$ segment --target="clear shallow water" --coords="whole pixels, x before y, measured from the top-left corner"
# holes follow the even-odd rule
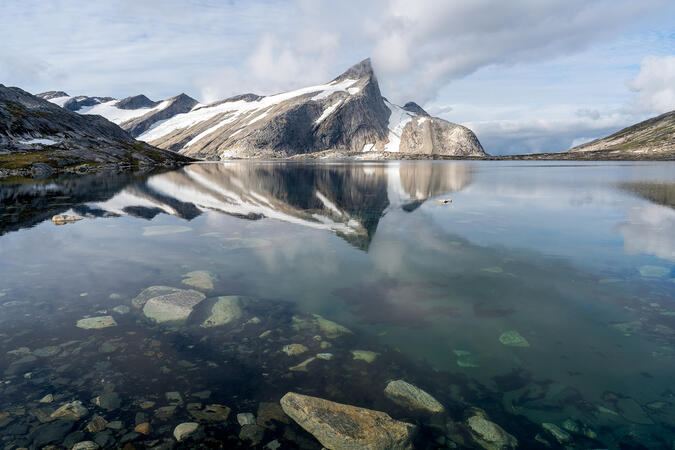
[[[39,413],[76,398],[109,421],[122,420],[125,428],[106,432],[117,442],[134,428],[138,411],[147,414],[155,429],[150,436],[138,436],[134,444],[142,448],[170,436],[175,424],[195,419],[186,403],[224,404],[234,411],[227,421],[205,425],[203,446],[240,445],[235,413],[258,412],[261,402],[276,402],[288,390],[380,410],[421,425],[419,448],[454,437],[435,419],[413,417],[387,400],[382,392],[388,380],[402,378],[428,391],[449,409],[444,420],[461,422],[468,406],[481,407],[526,448],[544,445],[535,436],[557,445],[540,423],[566,424],[577,447],[670,448],[675,440],[675,166],[671,164],[585,164],[477,162],[303,163],[234,162],[222,164],[199,164],[155,176],[64,178],[33,184],[0,185],[0,374],[0,413],[9,411],[2,440],[27,446],[41,422]],[[190,271],[208,271],[214,282],[206,297],[241,295],[242,316],[226,326],[204,329],[191,322],[168,326],[151,323],[131,302],[143,289],[156,284],[188,289],[182,282]],[[312,446],[311,437],[294,426],[282,425],[267,430],[261,445],[274,439],[291,448]],[[298,316],[309,321],[314,313],[348,327],[354,333],[330,339],[313,327],[295,327]],[[81,330],[74,325],[84,316],[113,315],[119,325],[101,330]],[[168,420],[154,417],[155,408],[171,404],[165,393],[179,391],[185,401]],[[118,394],[123,406],[102,413],[90,400],[105,392]],[[47,219],[64,211],[88,216],[84,221],[57,227]],[[311,361],[306,372],[288,370],[318,352],[331,352],[334,359]],[[308,352],[291,358],[280,350],[292,342],[308,346]],[[352,359],[356,348],[378,353],[373,363]],[[58,398],[52,405],[36,402],[49,392]],[[126,315],[111,311],[119,304],[132,307]],[[151,400],[157,405],[144,411],[139,404]],[[505,345],[511,335],[521,346]],[[68,432],[83,429],[86,418]]]

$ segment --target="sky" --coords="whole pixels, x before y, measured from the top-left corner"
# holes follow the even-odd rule
[[[66,0],[3,0],[0,4],[0,83],[36,93],[61,89],[72,95],[124,97],[143,93],[155,101],[184,92],[204,103],[246,92],[270,94],[326,82],[364,58],[371,56],[383,96],[400,105],[413,100],[436,116],[472,128],[489,154],[507,154],[560,151],[611,133],[636,122],[675,109],[675,3],[671,0],[411,0],[323,0],[220,0],[126,0],[101,2]]]

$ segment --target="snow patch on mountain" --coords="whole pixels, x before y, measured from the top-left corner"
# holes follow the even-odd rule
[[[399,106],[391,103],[385,100],[385,105],[390,109],[391,113],[388,124],[389,133],[388,134],[389,141],[385,146],[385,151],[394,153],[399,152],[402,134],[405,127],[415,116]]]
[[[53,98],[47,99],[51,102],[61,107],[63,107],[66,102],[72,98],[71,96],[62,96],[60,97]]]
[[[320,123],[331,114],[339,107],[343,100],[339,100],[325,109],[321,115],[315,122],[315,124],[319,124]]]
[[[170,101],[166,100],[162,102],[158,105],[152,108],[125,109],[121,109],[116,106],[119,101],[117,100],[106,102],[91,106],[86,106],[77,111],[79,114],[101,115],[112,122],[118,124],[118,125],[135,118],[140,117],[150,112],[163,110],[170,105]]]
[[[19,141],[19,143],[27,145],[36,145],[34,144],[43,145],[52,145],[57,144],[61,141],[52,140],[54,139],[44,138],[31,138],[33,139]]]

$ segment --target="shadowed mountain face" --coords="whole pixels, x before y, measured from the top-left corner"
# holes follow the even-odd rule
[[[77,180],[57,179],[47,184],[24,186],[3,185],[1,199],[3,210],[13,211],[0,219],[2,233],[33,225],[69,209],[85,216],[104,217],[127,215],[150,220],[159,214],[169,214],[189,221],[208,211],[251,220],[270,218],[335,233],[360,249],[367,250],[381,218],[391,207],[411,211],[430,198],[462,189],[471,182],[471,172],[463,163],[428,163],[408,164],[337,165],[291,164],[195,164],[182,169],[145,178],[117,177]],[[93,182],[97,189],[84,188]]]

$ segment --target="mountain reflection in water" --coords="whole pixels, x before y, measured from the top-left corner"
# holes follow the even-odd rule
[[[78,214],[99,217],[127,215],[151,220],[158,214],[169,214],[189,221],[209,210],[248,220],[271,218],[312,228],[332,231],[358,248],[367,249],[381,218],[389,208],[400,208],[410,212],[430,198],[462,189],[471,183],[471,169],[463,163],[442,164],[427,162],[413,164],[381,165],[348,165],[339,164],[315,165],[270,163],[266,164],[195,164],[179,170],[145,178],[96,176],[37,186],[31,190],[18,186],[13,195],[8,188],[3,191],[2,201],[7,209],[22,209],[21,213],[14,213],[12,220],[2,220],[2,231],[7,232],[21,226],[19,216],[28,227],[72,207]]]

